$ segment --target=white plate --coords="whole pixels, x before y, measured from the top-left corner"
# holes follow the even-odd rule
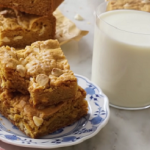
[[[110,114],[109,109],[109,104],[108,99],[97,86],[84,77],[79,75],[76,75],[78,82],[79,85],[86,90],[87,94],[86,99],[88,103],[89,108],[88,115],[84,117],[77,122],[69,126],[59,130],[56,132],[52,134],[47,135],[40,139],[32,139],[26,136],[21,132],[12,124],[6,119],[1,115],[0,116],[0,140],[6,143],[23,147],[42,148],[46,149],[51,148],[63,147],[78,144],[84,141],[85,140],[90,138],[94,136],[107,124],[109,117]]]

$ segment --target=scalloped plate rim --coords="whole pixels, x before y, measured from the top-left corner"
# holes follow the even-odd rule
[[[66,143],[68,142],[64,143],[56,145],[50,145],[52,144],[46,145],[30,145],[26,144],[26,145],[20,143],[16,143],[13,141],[9,141],[9,140],[2,137],[0,137],[0,140],[5,143],[16,146],[27,148],[36,148],[41,149],[39,148],[48,149],[55,148],[66,147],[76,145],[81,143],[88,139],[92,138],[93,137],[100,132],[101,129],[108,123],[110,116],[109,101],[107,97],[98,86],[91,81],[87,78],[81,75],[77,74],[75,74],[75,76],[83,78],[87,81],[93,85],[99,90],[100,94],[102,94],[105,98],[106,101],[105,102],[106,104],[104,105],[108,105],[106,107],[107,113],[108,113],[106,118],[105,121],[103,121],[101,125],[98,126],[94,133],[90,134],[91,135],[86,136],[81,139],[71,143],[72,142],[68,143]],[[41,139],[37,139],[35,140],[41,141]],[[28,139],[32,139],[30,138],[25,138]]]

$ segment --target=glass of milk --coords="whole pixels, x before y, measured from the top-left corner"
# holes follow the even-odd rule
[[[131,10],[116,10],[102,13],[104,7],[99,6],[96,12],[96,22],[94,42],[94,46],[92,68],[92,81],[97,84],[108,97],[110,102],[110,105],[117,108],[129,110],[135,110],[142,109],[150,107],[150,13],[141,11]]]

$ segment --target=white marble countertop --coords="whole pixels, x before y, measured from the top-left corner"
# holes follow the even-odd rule
[[[150,121],[149,119],[150,109],[143,110],[139,111],[126,111],[110,108],[111,112],[110,119],[107,125],[94,137],[88,140],[87,140],[80,144],[73,146],[61,148],[57,148],[54,150],[150,150],[150,129],[149,125]],[[81,29],[89,31],[89,34],[81,39],[79,42],[71,42],[63,46],[61,46],[71,66],[71,69],[76,73],[85,76],[90,79],[91,75],[92,54],[93,46],[94,21],[93,12],[90,3],[86,0],[65,0],[65,2],[61,5],[60,9],[63,13],[63,14],[74,22],[75,22],[77,26]],[[25,148],[14,146],[4,143],[0,141],[0,147],[1,147],[7,150],[34,150],[36,149]],[[84,21],[78,21],[74,19],[75,14],[79,13],[84,19]]]

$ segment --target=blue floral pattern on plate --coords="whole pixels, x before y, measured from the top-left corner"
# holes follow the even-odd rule
[[[92,137],[98,133],[107,123],[109,118],[109,104],[108,99],[97,86],[90,81],[86,78],[82,76],[76,74],[77,80],[78,78],[78,83],[81,87],[85,89],[87,93],[86,98],[88,102],[89,110],[87,115],[75,123],[71,125],[64,128],[60,129],[55,132],[43,137],[40,139],[32,139],[28,137],[18,130],[18,128],[9,122],[6,118],[1,115],[0,116],[0,140],[7,143],[15,145],[24,147],[43,148],[52,148],[68,146],[77,144],[83,142],[83,141]]]

